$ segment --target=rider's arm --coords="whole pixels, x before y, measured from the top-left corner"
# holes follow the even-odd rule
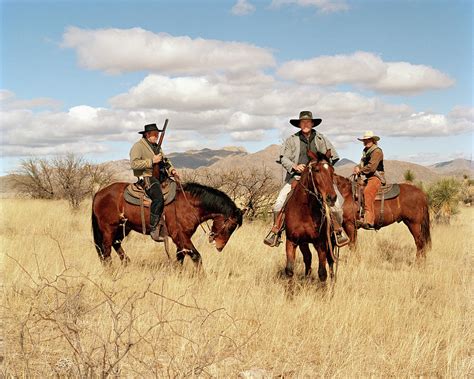
[[[152,168],[153,164],[153,160],[152,158],[144,159],[142,157],[142,152],[140,147],[137,143],[131,148],[130,153],[130,163],[132,170],[143,170],[148,168]]]
[[[281,163],[284,168],[290,173],[294,173],[294,167],[298,164],[289,159],[295,154],[294,149],[294,147],[291,141],[290,136],[285,142],[282,146],[280,150],[280,158],[279,163]]]
[[[165,165],[165,169],[166,169],[170,176],[175,168],[172,164],[172,163],[169,158],[167,158],[163,150],[161,150],[161,154],[162,154],[164,158],[163,161]]]

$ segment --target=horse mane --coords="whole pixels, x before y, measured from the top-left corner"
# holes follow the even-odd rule
[[[217,189],[194,182],[188,182],[183,185],[183,190],[198,198],[202,206],[211,212],[220,213],[227,217],[236,217],[238,225],[241,226],[243,217],[242,212],[230,198],[227,194]]]

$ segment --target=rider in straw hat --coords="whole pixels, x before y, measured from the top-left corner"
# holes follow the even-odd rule
[[[283,230],[284,218],[284,207],[292,187],[292,183],[300,179],[302,173],[310,160],[307,154],[308,149],[315,153],[319,152],[325,154],[327,150],[331,150],[331,158],[332,164],[336,163],[339,159],[336,150],[329,140],[321,133],[317,132],[314,128],[323,121],[319,118],[313,118],[312,112],[308,111],[301,111],[298,119],[291,119],[289,123],[300,130],[285,140],[280,152],[280,158],[277,162],[281,164],[287,172],[286,174],[285,183],[280,192],[273,208],[274,218],[274,224],[271,230],[264,240],[264,243],[270,246],[275,247],[281,243],[281,234]],[[339,245],[343,245],[349,241],[341,226],[342,222],[342,215],[341,196],[339,193],[335,208],[331,209],[334,214],[332,218],[335,223],[333,228],[336,232],[336,238]]]
[[[358,140],[363,142],[364,147],[360,164],[354,167],[354,174],[362,176],[366,183],[366,187],[364,189],[364,221],[358,224],[365,229],[374,229],[375,219],[374,205],[375,201],[375,197],[378,190],[385,181],[384,176],[383,151],[377,144],[380,138],[371,131],[366,131],[364,135],[360,138]]]
[[[145,126],[143,131],[138,132],[143,137],[133,145],[130,151],[130,162],[133,173],[139,180],[144,182],[145,191],[152,201],[150,208],[150,220],[151,236],[154,241],[162,241],[162,236],[160,236],[160,228],[158,226],[164,207],[164,199],[160,183],[169,176],[178,176],[176,169],[172,166],[171,162],[165,157],[161,147],[157,144],[159,133],[160,132],[156,124],[149,124]],[[160,164],[160,178],[153,177],[153,164]]]

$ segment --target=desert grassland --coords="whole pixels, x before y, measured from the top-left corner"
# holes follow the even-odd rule
[[[101,267],[92,242],[90,222],[90,203],[84,203],[79,212],[71,212],[64,201],[1,200],[1,261],[4,282],[3,313],[5,348],[3,370],[6,375],[43,377],[49,375],[69,376],[174,377],[236,377],[243,371],[259,368],[267,375],[288,377],[427,376],[467,377],[473,375],[472,293],[472,238],[474,209],[465,208],[450,224],[432,227],[433,247],[423,265],[416,264],[414,243],[405,225],[393,225],[378,232],[360,231],[357,251],[342,249],[336,285],[321,285],[317,278],[317,259],[313,253],[313,274],[310,280],[304,279],[302,256],[298,256],[294,289],[290,291],[281,273],[285,263],[284,247],[268,248],[262,242],[269,225],[262,222],[247,222],[234,234],[223,252],[216,252],[200,228],[193,239],[203,258],[203,274],[197,275],[187,257],[183,269],[169,262],[161,245],[157,245],[148,237],[133,232],[123,244],[132,262],[123,268],[114,252],[112,268]]]

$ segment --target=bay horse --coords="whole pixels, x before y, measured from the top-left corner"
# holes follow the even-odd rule
[[[403,222],[408,228],[414,239],[417,249],[416,258],[426,257],[426,253],[431,247],[430,222],[429,210],[427,197],[423,191],[417,187],[410,184],[400,183],[400,194],[395,198],[384,201],[384,211],[381,218],[381,200],[375,201],[376,229],[387,226],[395,222]],[[334,179],[339,191],[344,198],[343,211],[343,227],[350,239],[350,248],[354,248],[357,240],[357,231],[356,222],[358,215],[358,207],[352,192],[352,185],[350,180],[342,176],[335,174]]]
[[[305,266],[305,276],[311,275],[312,254],[309,247],[310,242],[317,251],[319,260],[318,275],[320,280],[324,282],[327,278],[326,262],[328,263],[331,277],[334,276],[333,266],[334,260],[331,250],[331,241],[328,220],[330,224],[329,206],[333,206],[337,198],[333,182],[334,169],[330,163],[331,149],[326,154],[307,152],[311,159],[302,174],[285,206],[286,261],[285,274],[292,279],[294,272],[294,265],[296,249],[299,246],[302,253]]]
[[[182,264],[187,254],[192,260],[197,268],[201,267],[201,255],[191,241],[191,237],[201,223],[209,220],[213,221],[209,238],[209,242],[213,242],[218,251],[222,251],[232,234],[242,223],[244,212],[222,191],[196,183],[189,182],[178,186],[175,200],[164,207],[165,222],[169,235],[177,247],[176,258]],[[126,264],[130,261],[121,244],[123,240],[132,230],[142,234],[142,226],[140,206],[129,204],[124,199],[124,192],[129,183],[117,182],[102,189],[95,194],[92,204],[92,227],[95,246],[100,259],[103,263],[110,263],[112,246],[119,256],[122,262]],[[150,209],[145,207],[146,234],[150,234]]]

